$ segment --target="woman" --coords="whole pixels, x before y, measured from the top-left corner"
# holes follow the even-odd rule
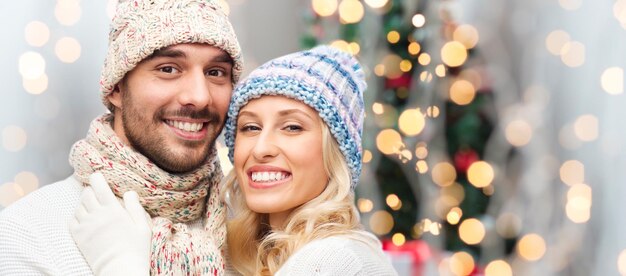
[[[366,86],[362,69],[354,57],[331,47],[321,46],[313,49],[292,54],[272,60],[253,71],[234,91],[225,128],[225,136],[233,169],[224,181],[223,198],[230,205],[234,216],[228,223],[227,239],[231,265],[242,275],[396,275],[375,236],[362,230],[354,203],[354,192],[361,170],[361,136],[363,120],[363,92]],[[87,245],[78,243],[81,250]]]
[[[321,46],[311,50],[280,57],[265,64],[254,71],[236,88],[232,99],[225,131],[226,142],[234,168],[226,179],[225,193],[236,216],[228,223],[227,240],[233,266],[244,275],[272,274],[281,275],[391,275],[395,273],[385,258],[375,237],[360,228],[358,213],[354,204],[354,191],[361,169],[361,136],[363,117],[363,91],[366,86],[362,70],[357,61],[350,55],[330,47]]]

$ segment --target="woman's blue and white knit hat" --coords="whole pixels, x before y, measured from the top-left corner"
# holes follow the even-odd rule
[[[361,141],[364,111],[363,93],[367,86],[362,68],[356,59],[350,54],[328,46],[319,46],[310,50],[293,53],[272,60],[264,64],[255,70],[234,89],[225,126],[225,141],[229,149],[229,159],[233,162],[236,122],[240,109],[253,99],[266,95],[281,95],[301,101],[315,109],[326,124],[337,141],[351,171],[352,189],[356,186],[361,172],[362,150]]]

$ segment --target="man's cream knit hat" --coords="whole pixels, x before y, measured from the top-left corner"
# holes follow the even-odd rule
[[[227,16],[216,0],[120,0],[115,16],[111,22],[109,38],[109,47],[102,72],[100,83],[103,102],[109,110],[113,110],[113,106],[107,98],[119,81],[141,61],[159,49],[173,45],[185,43],[202,43],[212,45],[222,49],[230,55],[234,62],[232,72],[233,85],[237,82],[243,69],[243,60],[240,47],[235,33]]]

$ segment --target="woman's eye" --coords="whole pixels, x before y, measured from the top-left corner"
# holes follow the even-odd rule
[[[257,131],[261,130],[261,128],[257,126],[253,125],[243,125],[239,130],[240,132],[244,132]]]
[[[290,132],[297,132],[302,130],[303,128],[301,126],[297,125],[289,125],[285,127],[284,128],[284,129]]]
[[[178,69],[175,68],[171,66],[166,66],[159,68],[159,72],[160,70],[161,72],[171,74],[179,72]]]

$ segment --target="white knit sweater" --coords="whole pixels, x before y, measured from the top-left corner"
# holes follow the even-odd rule
[[[83,188],[81,184],[71,176],[62,181],[42,187],[6,208],[0,214],[0,275],[94,275],[71,237],[68,224],[79,201],[80,194]]]
[[[83,186],[73,176],[62,181],[42,187],[0,212],[0,275],[94,275],[71,237],[68,225],[78,204]],[[376,248],[363,242],[342,236],[336,236],[314,241],[304,246],[291,256],[278,272],[276,276],[293,275],[339,275],[343,276],[362,275],[397,275],[378,244]],[[200,227],[201,223],[197,221],[189,224],[190,227]],[[234,273],[228,266],[227,274]]]
[[[69,228],[69,224],[80,201],[80,196],[84,186],[74,178],[70,177],[62,181],[47,185],[33,192],[0,212],[0,276],[11,275],[93,275],[92,271],[73,240]],[[202,218],[185,224],[191,228],[202,228]]]
[[[391,264],[390,259],[384,253],[379,243],[374,246],[361,241],[356,240],[346,236],[335,236],[313,241],[307,244],[294,253],[280,269],[275,275],[278,276],[289,276],[320,275],[329,276],[333,275],[342,276],[355,276],[374,275],[378,276],[397,275]]]

